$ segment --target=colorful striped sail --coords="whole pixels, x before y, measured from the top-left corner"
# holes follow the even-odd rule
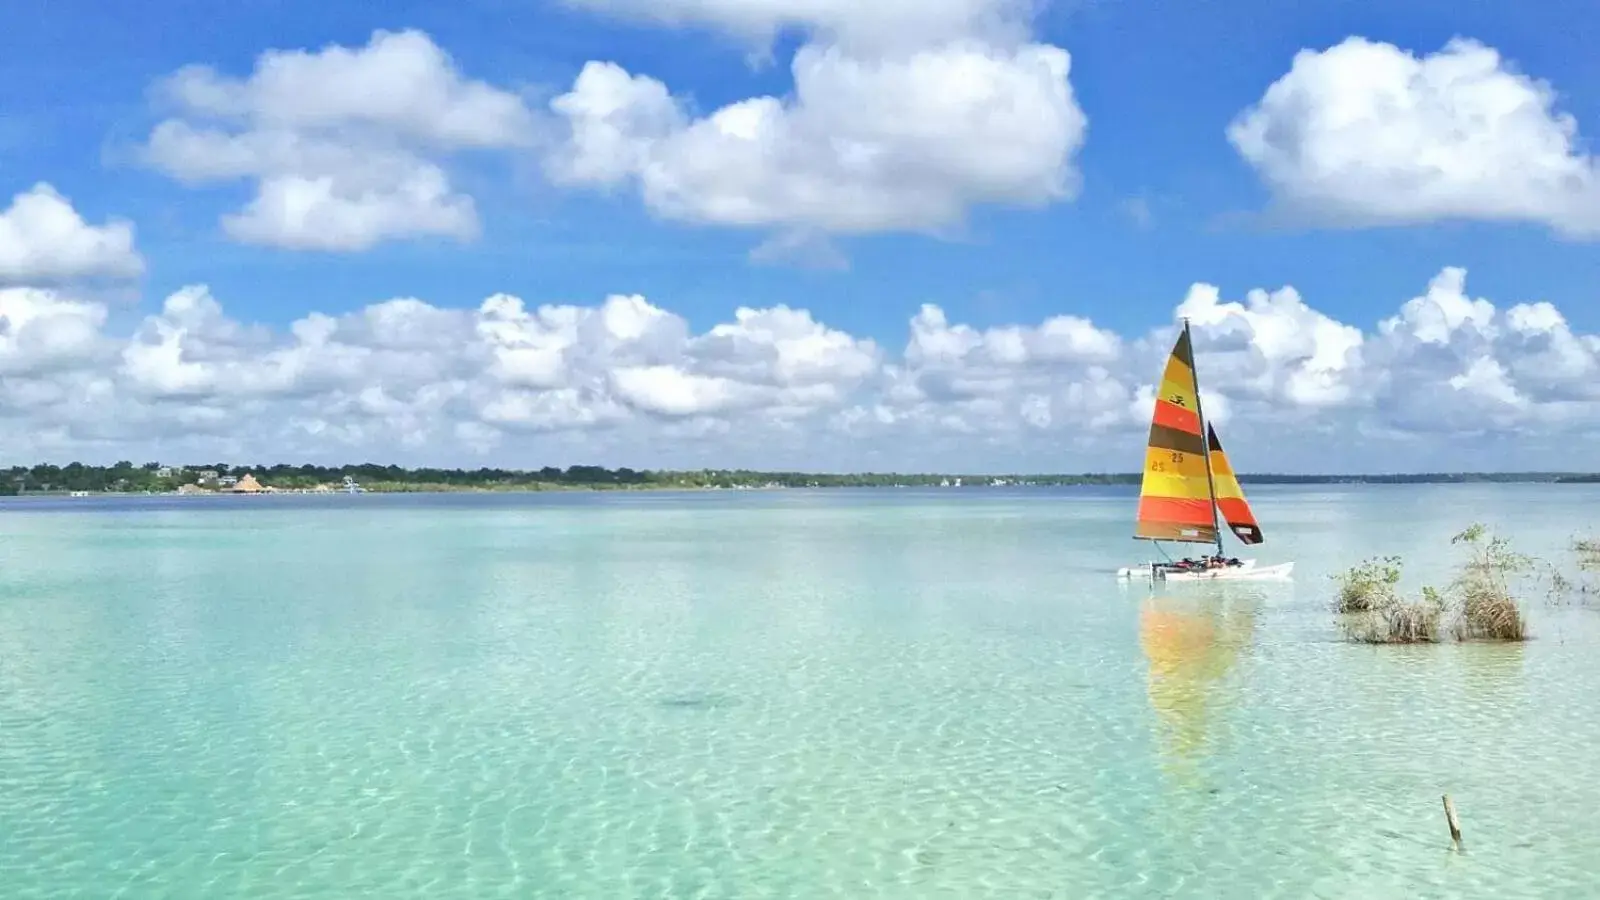
[[[1202,435],[1198,393],[1190,335],[1187,324],[1181,333],[1167,362],[1158,391],[1148,440],[1134,537],[1181,542],[1216,543],[1218,539],[1215,508],[1206,459],[1206,444]]]
[[[1212,477],[1218,510],[1234,535],[1244,544],[1251,545],[1263,543],[1264,538],[1229,460],[1223,450],[1214,428],[1207,422],[1208,446],[1212,471]]]

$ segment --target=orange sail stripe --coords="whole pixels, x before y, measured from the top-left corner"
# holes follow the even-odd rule
[[[1262,543],[1264,538],[1230,462],[1222,448],[1214,428],[1208,425],[1208,445],[1218,510],[1234,535],[1242,542],[1248,545]]]
[[[1187,328],[1179,335],[1164,370],[1155,404],[1147,446],[1135,531],[1135,537],[1161,540],[1209,543],[1217,539],[1213,496],[1206,470],[1206,444],[1201,434],[1191,342]]]

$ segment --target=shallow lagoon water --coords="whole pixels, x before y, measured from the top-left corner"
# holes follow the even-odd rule
[[[1600,611],[1535,603],[1534,640],[1518,646],[1359,647],[1340,643],[1327,607],[1330,574],[1369,555],[1399,553],[1419,578],[1441,579],[1450,560],[1449,536],[1474,519],[1498,525],[1520,548],[1569,565],[1570,538],[1598,530],[1593,486],[1256,487],[1251,493],[1269,540],[1258,557],[1298,562],[1294,584],[1124,586],[1111,573],[1147,551],[1131,538],[1131,490],[805,491],[678,494],[11,501],[0,505],[0,881],[9,897],[1092,897],[1582,897],[1600,885],[1600,714]],[[1461,811],[1468,852],[1451,851],[1439,800],[1448,791]]]

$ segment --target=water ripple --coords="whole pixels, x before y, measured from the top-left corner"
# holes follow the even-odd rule
[[[1275,589],[1129,592],[1105,576],[1126,549],[1124,499],[887,502],[856,497],[607,505],[298,508],[44,514],[8,519],[0,553],[0,874],[8,897],[1007,897],[1250,896],[1254,897],[1581,896],[1600,877],[1590,811],[1600,804],[1600,726],[1592,716],[1600,617],[1586,610],[1541,614],[1542,639],[1522,646],[1352,647],[1331,639],[1317,575],[1380,548],[1364,522],[1418,543],[1459,523],[1416,519],[1436,506],[1336,493],[1296,507],[1286,492],[1257,503],[1305,575]],[[1473,509],[1501,510],[1529,541],[1565,541],[1570,523],[1510,488],[1474,496]],[[1438,798],[1448,791],[1463,814],[1468,853],[1451,851]]]

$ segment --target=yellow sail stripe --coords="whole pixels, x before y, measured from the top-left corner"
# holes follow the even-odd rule
[[[1193,372],[1180,360],[1174,357],[1170,360],[1159,387],[1158,397],[1181,407],[1192,411],[1196,409],[1196,390]]]
[[[1219,448],[1210,450],[1210,455],[1215,492],[1218,499],[1225,498],[1231,498],[1244,499],[1242,488],[1225,453]]]
[[[1141,496],[1157,498],[1178,499],[1205,499],[1207,492],[1207,483],[1204,475],[1190,476],[1151,474],[1146,477],[1146,489],[1141,492]]]
[[[1209,495],[1204,456],[1194,453],[1179,453],[1161,448],[1147,448],[1141,495],[1172,498],[1206,499]]]

